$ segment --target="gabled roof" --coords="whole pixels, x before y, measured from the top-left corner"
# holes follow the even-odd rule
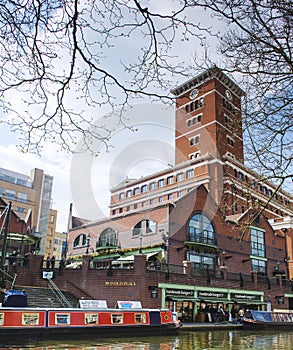
[[[87,224],[91,222],[91,220],[81,218],[73,216],[72,217],[71,224],[71,228],[74,228],[82,226]]]

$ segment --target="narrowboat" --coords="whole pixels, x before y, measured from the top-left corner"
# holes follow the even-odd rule
[[[251,310],[243,319],[243,325],[244,329],[254,329],[252,330],[260,329],[264,330],[277,329],[288,330],[293,331],[293,312],[279,312],[261,311],[257,311]]]
[[[147,309],[140,307],[140,302],[124,301],[117,302],[116,307],[111,309],[107,307],[105,302],[101,301],[83,301],[80,308],[49,308],[13,307],[5,306],[0,308],[0,340],[9,339],[29,339],[33,338],[44,339],[53,339],[76,338],[80,339],[84,336],[111,336],[115,335],[124,336],[143,336],[164,335],[176,332],[179,327],[179,323],[174,319],[171,310],[167,309]]]

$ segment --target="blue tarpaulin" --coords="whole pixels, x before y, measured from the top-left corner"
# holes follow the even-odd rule
[[[6,292],[5,291],[4,298],[2,305],[4,307],[26,307],[28,306],[27,301],[27,296],[25,292],[24,291],[10,290]]]
[[[257,321],[268,322],[272,322],[272,316],[270,312],[262,311],[256,311],[252,310],[251,313],[253,317],[253,319]]]

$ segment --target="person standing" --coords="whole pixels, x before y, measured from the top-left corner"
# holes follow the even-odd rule
[[[55,265],[55,258],[54,254],[51,258],[51,268],[54,269]]]
[[[244,312],[243,308],[240,308],[239,312],[238,313],[240,321],[240,323],[243,323]]]
[[[48,254],[46,261],[46,268],[50,268],[51,262],[50,254]]]
[[[234,306],[234,304],[231,310],[231,314],[232,324],[237,324],[237,314],[238,314],[237,310]]]

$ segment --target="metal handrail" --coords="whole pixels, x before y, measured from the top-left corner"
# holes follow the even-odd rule
[[[52,279],[48,278],[49,286],[50,290],[51,289],[55,296],[62,305],[65,306],[72,308],[73,307],[71,303],[69,301],[64,295],[53,281]]]
[[[13,273],[13,275],[11,275],[6,271],[0,268],[0,272],[5,278],[5,282],[7,283],[11,283],[10,288],[6,288],[9,289],[13,289],[17,275],[16,273]]]

